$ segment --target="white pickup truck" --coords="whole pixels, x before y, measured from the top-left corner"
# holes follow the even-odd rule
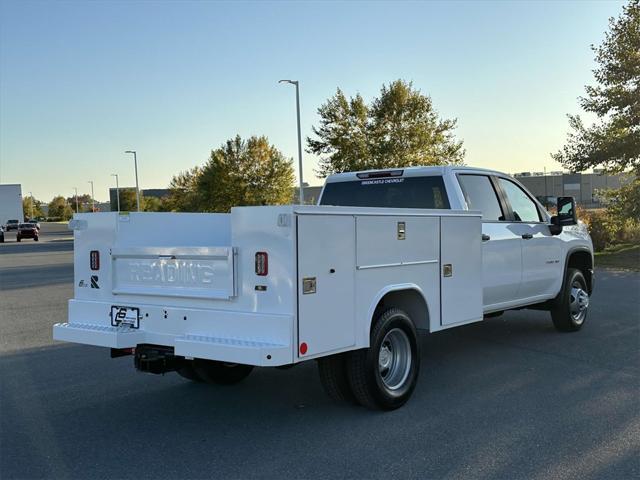
[[[75,295],[69,302],[69,322],[53,326],[54,339],[111,348],[111,356],[134,355],[135,368],[152,373],[176,372],[191,380],[222,384],[236,383],[246,377],[254,366],[290,366],[312,359],[318,360],[321,382],[330,396],[379,409],[394,409],[407,402],[417,382],[420,358],[419,332],[432,332],[476,322],[511,309],[529,308],[549,310],[558,331],[579,331],[585,320],[594,280],[592,246],[586,227],[576,221],[574,201],[569,197],[558,198],[558,215],[552,217],[515,179],[494,171],[462,167],[416,167],[400,169],[337,174],[328,178],[317,206],[270,206],[233,208],[230,214],[166,213],[117,213],[77,214],[69,225],[74,231]]]

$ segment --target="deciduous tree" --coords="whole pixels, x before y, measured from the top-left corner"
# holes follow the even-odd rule
[[[567,144],[552,157],[574,172],[596,167],[604,168],[606,172],[615,173],[631,170],[636,179],[618,191],[607,194],[617,212],[629,218],[640,219],[637,204],[640,195],[640,119],[640,0],[631,0],[619,17],[610,19],[608,31],[603,42],[598,46],[592,46],[598,66],[593,70],[596,85],[586,87],[586,96],[579,99],[582,110],[597,115],[597,121],[587,127],[579,115],[569,115],[569,124],[572,130],[568,135]]]
[[[250,205],[270,205],[290,203],[292,199],[294,175],[291,160],[287,158],[263,136],[253,136],[246,140],[237,136],[211,152],[209,160],[203,167],[196,167],[173,178],[170,185],[171,193],[167,202],[173,210],[208,212],[228,212],[233,206]]]
[[[456,140],[453,133],[456,126],[456,119],[441,119],[434,107],[431,98],[413,87],[411,82],[398,80],[382,87],[379,96],[368,105],[359,94],[348,99],[340,89],[319,108],[320,125],[312,128],[316,138],[307,138],[307,151],[320,156],[320,166],[317,172],[320,178],[338,172],[423,165],[461,164],[465,153],[462,141]]]

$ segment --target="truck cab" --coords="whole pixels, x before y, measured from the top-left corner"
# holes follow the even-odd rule
[[[593,286],[593,248],[586,226],[578,223],[559,229],[552,216],[525,187],[509,175],[495,171],[480,168],[447,166],[443,167],[411,167],[403,169],[336,174],[328,178],[319,200],[319,205],[341,205],[383,207],[429,208],[479,211],[482,215],[482,258],[483,310],[486,315],[524,306],[539,304],[556,297],[561,288],[564,277],[563,272],[568,268],[579,268],[585,277],[589,295]]]

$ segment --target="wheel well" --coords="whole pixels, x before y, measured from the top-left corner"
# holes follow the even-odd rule
[[[406,312],[414,323],[417,330],[429,330],[430,325],[429,318],[429,313],[427,305],[421,293],[414,289],[405,289],[388,292],[381,298],[377,305],[373,315],[372,322],[385,311],[391,308],[398,308]]]
[[[578,269],[582,272],[585,277],[587,284],[588,291],[591,293],[592,289],[593,261],[590,253],[586,251],[577,251],[572,253],[569,257],[567,264],[567,268],[574,268]]]

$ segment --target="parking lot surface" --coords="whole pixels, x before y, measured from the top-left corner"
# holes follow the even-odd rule
[[[66,302],[73,294],[72,243],[67,232],[56,226],[43,225],[42,241],[0,244],[0,456],[1,478],[391,478],[470,478],[503,479],[528,478],[640,478],[640,274],[599,270],[589,318],[580,333],[557,334],[546,312],[522,310],[472,325],[429,335],[422,339],[422,368],[416,394],[402,409],[386,414],[333,402],[322,392],[314,361],[288,370],[256,369],[242,385],[219,387],[191,383],[174,374],[156,377],[135,372],[131,357],[110,359],[108,349],[56,343],[51,340],[51,324],[66,320]]]

